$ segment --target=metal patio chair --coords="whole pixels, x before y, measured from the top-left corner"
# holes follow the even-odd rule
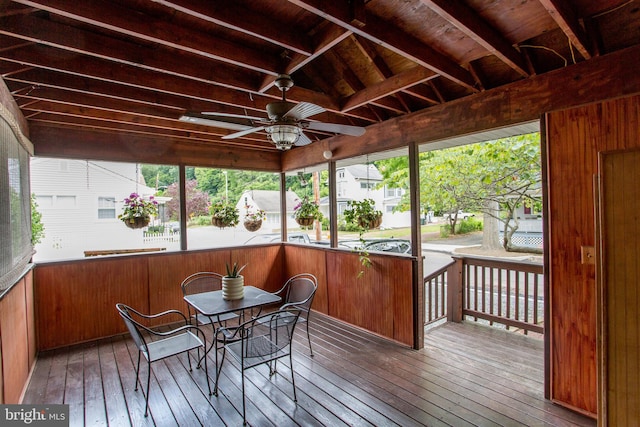
[[[275,293],[283,299],[284,305],[281,309],[287,306],[292,305],[299,309],[301,312],[298,322],[306,322],[306,329],[310,352],[310,356],[313,357],[311,342],[309,331],[309,318],[314,297],[317,290],[317,279],[314,275],[307,273],[300,273],[289,278],[285,283],[282,288]]]
[[[216,338],[222,345],[222,358],[218,366],[218,352],[216,352],[216,364],[218,368],[213,394],[217,396],[218,382],[225,358],[227,352],[240,363],[242,380],[243,412],[243,421],[246,426],[245,370],[264,364],[269,364],[269,377],[277,373],[277,360],[288,356],[290,364],[294,397],[293,402],[297,402],[291,346],[294,332],[301,310],[292,305],[287,305],[283,309],[256,317],[243,323],[236,327],[218,329]]]
[[[214,272],[197,272],[189,276],[182,281],[181,286],[183,296],[212,291],[217,291],[222,289],[222,275]],[[213,319],[198,313],[191,314],[191,306],[187,304],[188,311],[190,318],[194,318],[198,325],[205,325],[215,322],[220,326],[225,325],[228,320],[236,319],[241,316],[235,313],[228,313],[216,316]],[[214,331],[215,334],[215,326]]]
[[[140,382],[139,375],[141,353],[148,362],[148,370],[145,401],[145,417],[148,416],[149,396],[151,369],[151,363],[186,352],[190,372],[192,369],[190,351],[196,349],[198,353],[198,360],[200,360],[200,348],[206,351],[206,338],[204,332],[196,326],[189,324],[185,315],[177,310],[170,310],[157,314],[145,315],[122,303],[117,303],[116,307],[131,335],[138,349],[138,357],[136,369],[136,377],[135,390],[137,391]],[[168,322],[171,315],[184,321],[184,325],[162,332],[154,330],[142,323],[152,319],[167,318]],[[203,356],[209,395],[212,395],[208,373],[207,358]]]

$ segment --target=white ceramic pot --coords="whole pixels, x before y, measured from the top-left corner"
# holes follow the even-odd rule
[[[244,276],[240,276],[235,278],[229,277],[222,277],[222,293],[223,299],[227,300],[231,300],[242,299],[244,296]]]

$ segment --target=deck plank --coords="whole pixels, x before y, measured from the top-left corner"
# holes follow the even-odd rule
[[[310,357],[304,328],[296,330],[293,359],[298,402],[294,402],[289,363],[278,363],[278,374],[270,378],[266,365],[248,370],[246,374],[247,419],[250,425],[271,426],[368,426],[514,426],[595,427],[596,421],[546,401],[543,392],[543,344],[540,339],[469,322],[454,324],[448,323],[430,330],[426,336],[424,349],[416,351],[315,312],[310,327],[315,357]],[[23,403],[69,403],[72,425],[103,425],[108,426],[241,425],[241,375],[238,362],[229,357],[223,366],[218,396],[209,396],[203,367],[189,372],[186,354],[166,359],[152,364],[149,418],[144,416],[144,386],[134,391],[137,349],[127,334],[95,342],[40,354]],[[215,358],[212,352],[208,357],[210,380],[215,381]],[[140,375],[142,383],[146,384],[147,366],[143,358]],[[203,328],[210,339],[211,328]]]

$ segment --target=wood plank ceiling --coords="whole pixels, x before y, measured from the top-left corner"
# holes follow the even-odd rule
[[[191,112],[209,112],[264,117],[267,104],[282,97],[273,80],[282,72],[291,75],[296,85],[287,92],[287,100],[312,102],[327,110],[309,119],[363,127],[493,89],[640,43],[640,3],[636,0],[288,0],[235,0],[231,2],[200,0],[86,0],[73,2],[65,0],[0,0],[0,73],[32,129],[61,128],[84,132],[105,132],[151,139],[161,139],[247,150],[276,150],[262,131],[234,139],[220,139],[234,130],[179,121],[181,115]],[[305,130],[312,142],[332,137],[331,132]]]

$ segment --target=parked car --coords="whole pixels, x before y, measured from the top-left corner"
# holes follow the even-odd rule
[[[474,217],[475,215],[474,213],[470,213],[459,210],[457,215],[457,219],[460,220],[465,220],[471,217]],[[446,216],[445,214],[445,219],[447,219],[448,220],[450,218],[452,214],[447,214]]]
[[[381,238],[379,239],[365,239],[364,247],[360,240],[344,240],[339,242],[339,246],[350,248],[354,250],[364,250],[368,252],[402,253],[409,254],[411,253],[411,243],[408,239],[386,238]]]

